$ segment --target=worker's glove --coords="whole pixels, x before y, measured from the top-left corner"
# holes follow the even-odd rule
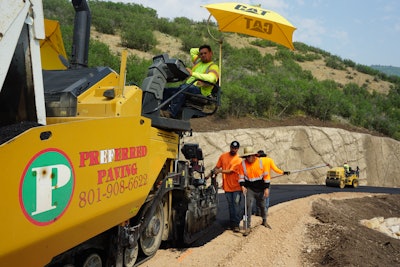
[[[283,174],[285,175],[289,175],[290,173],[290,171],[284,171]]]

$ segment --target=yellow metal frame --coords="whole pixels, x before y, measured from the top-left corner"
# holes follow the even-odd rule
[[[0,242],[0,266],[44,266],[55,256],[135,216],[153,188],[167,159],[177,159],[179,152],[179,136],[175,133],[157,129],[151,126],[151,120],[141,116],[141,106],[142,92],[137,86],[125,86],[126,53],[122,53],[121,74],[112,73],[78,97],[78,115],[74,117],[47,118],[49,125],[32,128],[9,141],[0,145],[0,160],[2,167],[3,188],[2,199],[8,201],[0,201],[0,209],[5,214],[0,221],[0,234],[5,242]],[[26,205],[31,205],[23,201],[24,197],[23,185],[29,177],[39,177],[32,174],[35,169],[31,165],[40,155],[45,155],[49,151],[57,151],[70,163],[71,175],[67,178],[73,182],[73,190],[66,210],[52,221],[41,224],[36,223]],[[44,177],[50,177],[56,185],[51,190],[50,200],[58,189],[58,173],[51,174],[39,174]],[[114,90],[116,97],[110,100],[103,96],[104,90]],[[35,262],[31,261],[32,257],[20,257],[35,252]],[[51,164],[43,161],[41,166]],[[52,203],[56,208],[58,203]]]

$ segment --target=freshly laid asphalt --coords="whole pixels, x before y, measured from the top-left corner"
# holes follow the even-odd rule
[[[348,187],[341,189],[337,187],[330,187],[323,185],[272,185],[270,193],[270,206],[272,206],[284,202],[294,200],[300,198],[306,197],[317,194],[324,194],[336,192],[348,192],[371,193],[399,194],[400,194],[400,188],[377,187],[365,186],[360,186],[356,188]]]

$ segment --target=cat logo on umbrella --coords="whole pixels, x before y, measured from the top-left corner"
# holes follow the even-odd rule
[[[246,28],[250,30],[259,32],[261,33],[270,34],[272,33],[273,25],[274,24],[268,23],[262,23],[261,21],[255,20],[253,23],[253,19],[247,18],[245,18],[246,22]]]
[[[238,3],[221,3],[217,4],[210,4],[204,6],[217,21],[219,30],[223,32],[227,32],[240,33],[272,41],[294,50],[292,39],[293,32],[296,28],[288,21],[278,13],[258,7],[246,5]]]

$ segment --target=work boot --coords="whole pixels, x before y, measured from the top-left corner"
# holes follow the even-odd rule
[[[268,228],[271,229],[273,229],[271,227],[267,222],[267,220],[263,220],[262,224],[263,226]]]
[[[252,229],[248,228],[244,230],[246,231],[243,233],[243,236],[248,236],[250,234],[251,230]]]
[[[173,117],[171,112],[167,110],[160,110],[160,116],[162,117],[171,118]]]
[[[235,226],[233,229],[233,232],[238,233],[236,232],[240,232],[240,230],[239,226]]]

